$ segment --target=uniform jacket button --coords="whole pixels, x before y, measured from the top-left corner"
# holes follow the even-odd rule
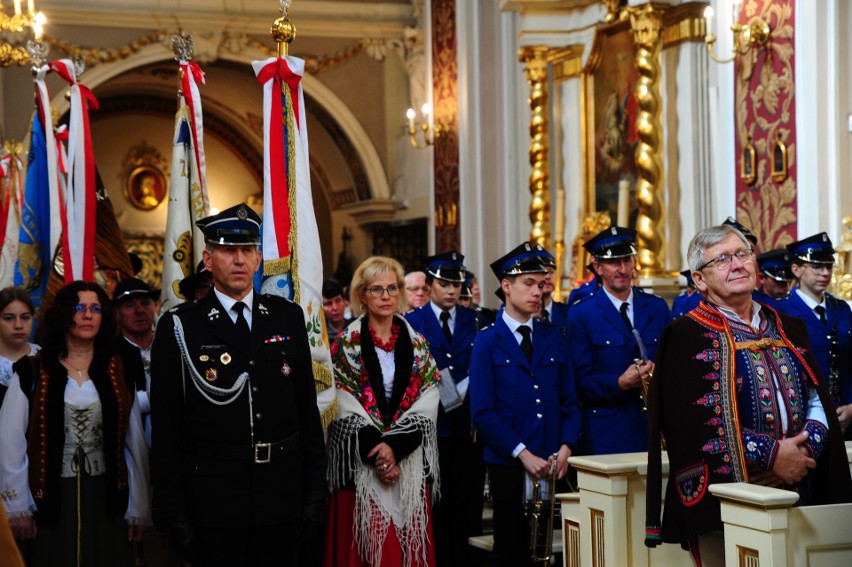
[[[261,418],[262,420],[262,414],[258,412],[258,413],[255,414],[256,419],[260,420]]]
[[[249,366],[253,367],[255,365],[255,361],[254,360],[250,360],[249,362]]]
[[[446,357],[451,359],[452,358],[452,354],[450,353],[446,353]]]
[[[534,390],[537,391],[539,390],[539,387],[536,383],[533,387]]]
[[[536,405],[540,405],[541,404],[541,400],[540,399],[536,399],[535,401]]]
[[[544,416],[540,413],[537,413],[536,415],[538,419],[542,419],[543,417]]]
[[[258,386],[252,386],[252,391],[254,392],[258,392],[259,390]]]

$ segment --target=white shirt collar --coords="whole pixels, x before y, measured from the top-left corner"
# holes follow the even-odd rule
[[[759,303],[752,301],[753,309],[752,318],[750,322],[745,321],[739,317],[739,316],[734,310],[713,304],[725,317],[731,320],[750,325],[754,329],[759,329],[760,325],[760,316],[761,306]]]
[[[795,290],[797,294],[808,307],[813,311],[817,306],[821,306],[826,309],[825,295],[823,295],[823,302],[817,302],[811,297],[803,292],[797,287]]]
[[[435,315],[438,319],[440,321],[441,314],[444,310],[432,301],[430,299],[429,303]],[[450,309],[446,310],[450,315],[450,322],[455,321],[456,311],[456,306],[454,306]]]
[[[228,296],[222,293],[214,287],[213,290],[217,298],[224,309],[227,312],[231,315],[233,306],[238,300]],[[245,312],[246,318],[251,313],[253,304],[253,289],[250,289],[248,293],[240,300],[247,306],[246,313]]]
[[[612,303],[616,310],[620,311],[622,304],[626,302],[630,305],[629,312],[632,320],[633,310],[634,296],[633,291],[631,286],[630,292],[626,300],[622,300],[616,297],[606,290],[605,286],[601,286],[601,288]]]
[[[503,309],[502,314],[503,320],[509,328],[513,333],[518,334],[517,331],[518,328],[523,325],[528,326],[531,330],[533,327],[533,318],[529,317],[526,321],[520,322],[509,316],[507,312]]]

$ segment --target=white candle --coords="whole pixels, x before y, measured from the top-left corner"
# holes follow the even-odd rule
[[[27,4],[28,8],[28,13],[31,14],[34,12],[33,0],[28,0]]]
[[[409,108],[406,113],[406,115],[408,119],[409,129],[413,131],[415,127],[414,124],[415,112],[413,108]]]
[[[617,221],[617,226],[623,227],[627,227],[628,223],[630,192],[630,182],[626,179],[622,179],[619,183],[618,198]]]
[[[564,242],[564,233],[565,217],[566,213],[565,208],[565,193],[564,189],[558,189],[556,193],[555,214],[556,215],[555,222],[555,235],[554,242]]]
[[[14,0],[14,6],[15,14],[17,15],[21,14],[21,0]]]
[[[713,31],[712,26],[712,20],[714,13],[713,7],[708,5],[704,12],[706,30],[705,31],[706,36],[712,35]]]

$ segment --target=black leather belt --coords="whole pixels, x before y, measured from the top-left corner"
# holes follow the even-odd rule
[[[259,464],[269,463],[274,458],[278,458],[290,453],[298,452],[299,448],[299,434],[297,433],[285,439],[273,442],[259,442],[252,445],[243,446],[229,445],[216,445],[203,443],[195,445],[193,452],[198,455],[227,460],[247,461]]]

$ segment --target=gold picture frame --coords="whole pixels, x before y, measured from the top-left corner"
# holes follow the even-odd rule
[[[584,175],[586,184],[585,215],[600,212],[608,213],[614,226],[618,217],[620,183],[627,179],[631,188],[628,198],[628,226],[634,226],[638,208],[635,196],[635,185],[639,175],[635,160],[638,137],[635,126],[639,107],[635,97],[635,86],[639,78],[636,62],[636,47],[629,20],[625,19],[597,26],[590,54],[582,73],[582,96],[584,144]]]
[[[751,142],[751,137],[749,137],[748,142],[742,149],[742,152],[740,158],[740,176],[742,181],[747,185],[752,185],[756,179],[756,152],[754,147]]]
[[[787,166],[788,162],[787,155],[787,150],[786,146],[781,139],[780,133],[776,133],[776,137],[771,158],[771,176],[774,181],[778,183],[781,183],[785,181],[787,177]]]
[[[125,195],[132,205],[141,210],[149,211],[158,207],[166,198],[168,189],[166,179],[160,169],[151,165],[141,165],[132,169],[127,178],[125,185]]]

